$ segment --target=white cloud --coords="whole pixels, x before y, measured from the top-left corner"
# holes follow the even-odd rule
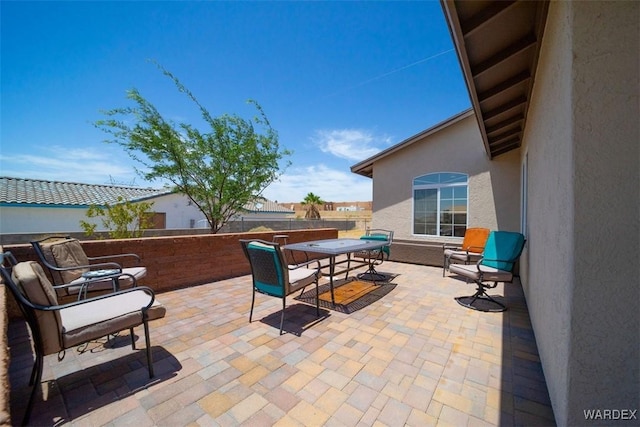
[[[333,130],[318,130],[312,139],[319,147],[324,152],[349,160],[360,161],[370,157],[378,153],[382,148],[379,146],[387,146],[391,140],[387,137],[382,137],[376,136],[367,131],[355,129],[337,129]]]
[[[136,175],[132,162],[125,153],[105,148],[100,149],[82,148],[72,148],[56,146],[42,148],[38,154],[26,154],[4,155],[0,156],[0,161],[3,176],[23,178],[98,184],[108,184],[112,181],[121,184],[132,184],[135,180],[138,185],[142,185]]]
[[[159,188],[163,185],[157,182],[151,183],[145,182],[135,174],[133,161],[123,152],[108,147],[92,148],[73,148],[52,146],[42,150],[37,154],[0,155],[0,168],[2,176],[96,184],[108,184],[112,181],[120,184]],[[336,202],[347,201],[372,201],[372,180],[352,173],[347,169],[334,169],[322,164],[301,168],[289,168],[281,178],[266,189],[263,195],[268,199],[280,202],[300,202],[310,192],[319,195],[323,200]]]
[[[336,202],[347,201],[372,201],[372,180],[352,173],[330,168],[324,165],[316,165],[288,171],[279,181],[272,184],[265,190],[264,195],[267,199],[280,202],[301,202],[310,191],[324,200]]]

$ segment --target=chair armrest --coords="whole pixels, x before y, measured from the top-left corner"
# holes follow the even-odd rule
[[[132,274],[119,271],[118,273],[108,274],[90,278],[85,278],[85,280],[80,282],[72,283],[68,283],[57,285],[52,285],[55,290],[59,290],[69,288],[69,287],[80,286],[81,288],[79,295],[82,295],[83,292],[86,292],[85,289],[90,289],[91,285],[94,284],[102,283],[106,280],[120,280],[121,277],[126,276],[130,277],[133,283],[132,288],[137,287],[137,279]]]
[[[462,249],[461,245],[456,245],[449,243],[444,243],[442,244],[443,250],[449,249],[454,250],[460,250]]]
[[[106,263],[101,263],[85,265],[80,265],[65,267],[58,267],[48,264],[47,268],[57,271],[63,271],[83,269],[88,269],[92,270],[99,269],[117,269],[121,271],[122,269],[121,265],[114,262],[108,262]]]
[[[135,258],[137,264],[141,261],[140,257],[136,254],[131,253],[127,253],[125,254],[120,254],[101,256],[93,257],[89,257],[87,258],[91,261],[96,261],[112,259],[119,258],[124,258],[128,257],[131,258]]]
[[[485,272],[480,268],[481,266],[482,261],[489,261],[502,262],[512,264],[516,264],[514,263],[518,260],[511,260],[491,259],[483,257],[482,257],[476,262],[476,266],[480,275],[480,279],[482,280],[483,275]]]
[[[478,254],[483,252],[484,251],[484,247],[476,246],[470,246],[465,249],[465,250],[468,254],[470,251],[470,249],[475,249],[479,251],[475,251],[472,253],[478,253]]]

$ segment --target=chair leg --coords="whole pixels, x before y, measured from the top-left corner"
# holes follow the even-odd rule
[[[255,287],[253,287],[252,302],[251,301],[250,317],[249,321],[251,324],[252,320],[252,315],[254,307],[255,300],[255,296],[256,290],[255,292]]]
[[[40,385],[43,369],[43,355],[36,351],[36,358],[34,366],[34,371],[32,371],[32,378],[33,382],[32,389],[22,422],[22,425],[28,425],[35,396]],[[35,379],[34,377],[35,372]]]
[[[445,277],[445,273],[447,268],[447,257],[445,254],[443,257],[443,267],[442,276]]]
[[[132,347],[133,351],[134,350],[136,349],[135,344],[135,342],[134,329],[132,328],[129,329],[130,333],[130,335]]]
[[[467,308],[473,309],[478,311],[491,312],[502,312],[508,309],[503,303],[496,300],[486,293],[486,289],[493,288],[497,285],[497,281],[493,287],[488,287],[481,282],[476,280],[477,285],[477,289],[475,294],[470,296],[456,297],[455,300],[461,305]],[[496,305],[496,308],[485,308],[485,309],[475,306],[474,303],[478,300],[483,300],[491,303]]]
[[[37,373],[40,368],[39,366],[43,358],[39,358],[36,353],[36,356],[30,377],[29,383],[29,387],[35,384],[36,378]]]
[[[317,277],[315,282],[316,292],[316,313],[318,318],[320,316],[319,305],[319,287],[318,283],[319,281]]]
[[[282,305],[282,310],[280,326],[280,335],[282,335],[283,331],[284,318],[286,303],[286,298],[287,297],[283,296],[282,301],[283,307]]]
[[[149,378],[153,378],[154,376],[152,350],[150,342],[150,337],[149,330],[148,321],[145,313],[143,321],[144,331],[145,334],[146,352],[148,367],[149,374]]]
[[[368,260],[368,269],[363,273],[358,274],[357,277],[359,279],[367,280],[375,282],[378,281],[383,281],[387,279],[387,276],[383,274],[377,272],[375,268],[376,264],[376,260],[379,258],[374,258],[370,257]],[[380,264],[383,262],[381,260]],[[363,277],[369,277],[368,278]]]

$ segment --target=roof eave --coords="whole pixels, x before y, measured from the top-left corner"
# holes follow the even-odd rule
[[[502,1],[440,0],[456,50],[487,155],[491,159],[521,146],[546,22],[549,4],[549,0],[516,0]]]
[[[473,78],[462,31],[454,0],[443,0],[441,3],[449,28],[450,32],[463,73],[465,82],[472,105],[472,109],[476,118],[484,144],[485,150],[490,159],[492,158],[486,130],[482,119],[482,115],[476,89]]]

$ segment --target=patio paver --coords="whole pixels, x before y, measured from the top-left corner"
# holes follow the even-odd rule
[[[154,352],[156,377],[148,380],[144,351],[131,351],[128,332],[114,339],[112,349],[95,342],[82,354],[71,348],[60,363],[55,355],[46,357],[41,393],[36,398],[31,424],[38,425],[235,425],[317,425],[340,426],[388,425],[554,425],[553,413],[520,284],[499,286],[491,293],[503,296],[510,310],[503,313],[483,313],[460,307],[453,298],[473,293],[474,286],[454,277],[442,277],[440,268],[388,262],[380,270],[394,273],[396,288],[381,299],[350,315],[325,309],[319,321],[315,316],[315,308],[288,297],[284,336],[278,334],[281,301],[257,294],[253,323],[247,322],[252,292],[250,275],[157,295],[167,309],[167,317],[151,323],[151,340]],[[20,421],[29,392],[27,384],[32,365],[27,330],[22,321],[11,323],[9,334],[12,359],[10,368],[12,417],[15,423]],[[138,349],[144,346],[141,330],[136,329]]]

